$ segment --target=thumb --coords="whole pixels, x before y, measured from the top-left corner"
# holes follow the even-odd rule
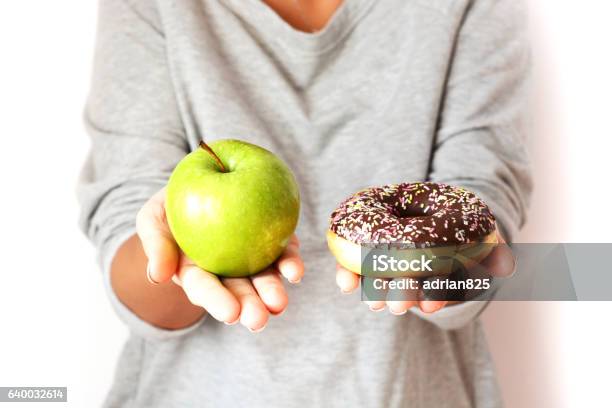
[[[179,259],[179,249],[173,238],[167,223],[165,213],[165,188],[154,195],[142,208],[139,212],[137,218],[137,232],[148,260],[147,272],[149,279],[156,283],[161,283],[169,281],[177,270]]]

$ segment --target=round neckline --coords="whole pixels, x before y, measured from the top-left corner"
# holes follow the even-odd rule
[[[270,40],[279,43],[292,52],[297,52],[303,54],[321,54],[328,51],[341,41],[375,2],[374,0],[344,0],[331,17],[325,26],[320,30],[311,33],[299,30],[293,27],[271,8],[261,0],[222,0],[244,21],[255,28]]]

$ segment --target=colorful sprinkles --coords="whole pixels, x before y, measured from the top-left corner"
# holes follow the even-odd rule
[[[485,203],[473,193],[463,188],[430,182],[395,184],[370,188],[358,192],[344,201],[330,216],[330,229],[339,236],[357,244],[372,243],[396,243],[411,244],[417,247],[433,247],[443,245],[462,244],[480,241],[495,229],[495,218]]]

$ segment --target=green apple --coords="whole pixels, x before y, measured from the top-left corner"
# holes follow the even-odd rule
[[[237,140],[221,140],[207,145],[202,142],[199,148],[186,156],[173,171],[167,186],[166,205],[167,220],[174,238],[184,253],[200,267],[207,271],[226,277],[244,277],[262,271],[274,262],[285,249],[297,225],[300,205],[299,190],[294,176],[285,163],[269,151],[253,144]]]

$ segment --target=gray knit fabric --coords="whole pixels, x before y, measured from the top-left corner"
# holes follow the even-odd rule
[[[423,407],[497,407],[501,405],[493,366],[477,316],[486,302],[468,302],[428,316],[415,310],[401,317],[369,311],[357,294],[342,296],[335,283],[334,260],[327,250],[324,237],[329,215],[343,198],[367,186],[428,179],[467,187],[489,203],[506,235],[511,238],[523,221],[530,184],[523,129],[524,94],[529,63],[522,6],[518,0],[346,0],[323,31],[313,35],[296,31],[259,0],[102,0],[93,81],[85,117],[93,145],[77,191],[82,207],[81,226],[97,247],[110,300],[132,332],[117,367],[116,379],[106,401],[106,407],[306,406]],[[222,138],[238,138],[266,147],[284,159],[295,173],[303,195],[299,232],[307,273],[302,283],[289,289],[290,306],[281,317],[272,317],[265,331],[256,335],[239,326],[227,326],[208,318],[185,330],[165,331],[143,322],[117,299],[109,283],[109,265],[118,246],[134,232],[136,213],[146,200],[164,185],[176,163],[203,138],[209,141]]]

